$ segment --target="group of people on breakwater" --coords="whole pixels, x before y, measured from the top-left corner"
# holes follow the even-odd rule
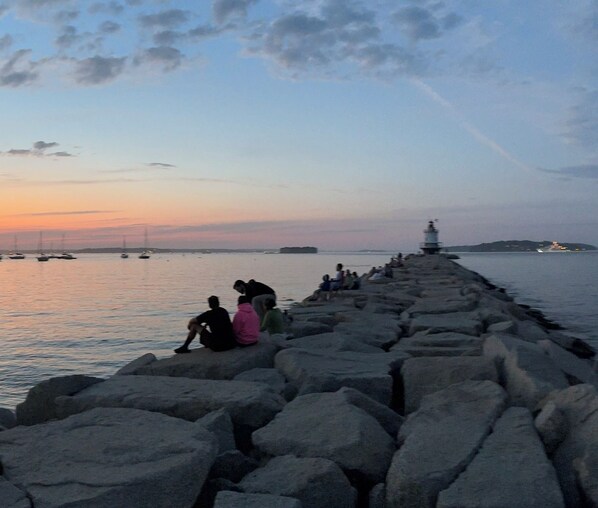
[[[236,347],[247,347],[258,343],[260,331],[267,331],[270,335],[284,333],[284,316],[276,303],[276,293],[270,286],[252,279],[247,282],[239,279],[233,284],[233,289],[238,292],[237,310],[231,322],[229,312],[220,305],[220,297],[213,295],[208,298],[208,310],[191,319],[187,326],[189,331],[184,344],[174,350],[176,354],[190,353],[189,345],[199,335],[199,342],[205,347],[217,352],[229,350]],[[334,279],[327,273],[322,278],[322,282],[310,299],[316,300],[322,297],[329,299],[332,294],[341,290],[358,290],[361,286],[361,278],[355,271],[345,270],[342,263],[337,263]]]
[[[190,353],[189,345],[198,335],[201,345],[215,351],[225,351],[237,347],[247,347],[257,344],[260,331],[267,331],[271,334],[282,333],[284,329],[282,312],[276,306],[276,293],[270,286],[252,279],[247,282],[240,280],[235,281],[233,289],[240,293],[237,304],[237,311],[234,316],[232,322],[228,311],[220,306],[219,296],[212,295],[208,299],[209,310],[191,319],[187,327],[189,332],[183,345],[175,349],[175,354]]]

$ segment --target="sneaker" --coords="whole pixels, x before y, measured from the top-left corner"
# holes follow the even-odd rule
[[[185,353],[190,353],[190,351],[187,347],[183,346],[180,347],[175,349],[174,348],[174,352],[178,354]]]

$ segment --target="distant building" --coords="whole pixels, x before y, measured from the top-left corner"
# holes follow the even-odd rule
[[[442,247],[442,243],[438,241],[438,231],[434,225],[434,221],[430,220],[427,227],[424,231],[424,242],[420,243],[420,249],[426,254],[435,254],[439,253]]]
[[[280,248],[279,253],[282,254],[303,253],[307,253],[314,254],[318,252],[318,248],[309,246],[305,246],[303,247],[286,247]]]

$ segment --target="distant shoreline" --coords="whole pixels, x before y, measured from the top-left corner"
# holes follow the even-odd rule
[[[470,252],[474,253],[493,252],[535,252],[540,248],[545,248],[550,246],[552,242],[548,241],[510,240],[508,241],[498,241],[473,245],[451,246],[444,248],[442,251],[454,253],[458,252],[463,253]],[[598,248],[593,245],[575,242],[570,242],[566,243],[559,243],[569,251],[573,252],[596,251]]]

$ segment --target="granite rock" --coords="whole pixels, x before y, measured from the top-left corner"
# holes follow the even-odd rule
[[[147,353],[128,363],[117,371],[114,375],[127,375],[134,374],[136,370],[141,367],[149,365],[157,360],[156,356],[152,353]]]
[[[300,396],[288,404],[269,424],[253,433],[252,438],[254,444],[259,451],[270,456],[292,455],[299,457],[318,457],[332,460],[344,470],[374,483],[383,481],[395,450],[394,441],[375,419],[366,412],[333,393],[316,393]]]
[[[499,375],[502,383],[505,387],[514,405],[522,405],[533,411],[537,404],[553,390],[566,388],[569,384],[563,373],[551,359],[544,354],[540,347],[533,343],[524,341],[507,335],[493,334],[485,339],[483,350],[484,355],[494,360],[499,368]]]
[[[135,370],[132,374],[139,375],[145,375],[179,377],[198,379],[231,380],[241,372],[254,368],[272,368],[273,360],[278,348],[272,341],[260,341],[259,343],[248,348],[236,348],[221,352],[216,352],[204,347],[191,350],[190,354],[179,354],[166,359],[158,360]]]
[[[26,495],[26,493],[5,479],[4,477],[0,476],[0,506],[4,508],[31,508],[31,504],[29,499]]]
[[[492,360],[481,357],[421,357],[406,360],[403,365],[401,371],[405,393],[405,412],[410,413],[416,410],[424,396],[445,388],[453,384],[468,380],[486,380],[498,382],[498,378],[496,368]]]
[[[237,381],[207,380],[154,376],[115,376],[102,383],[90,387],[71,397],[62,396],[56,399],[57,413],[61,418],[97,407],[128,407],[158,412],[186,420],[193,421],[221,408],[226,409],[235,424],[255,429],[267,424],[286,403],[278,394],[262,384]]]
[[[321,458],[299,458],[289,455],[273,458],[265,466],[254,471],[245,477],[239,484],[243,491],[250,493],[263,493],[296,498],[302,503],[303,508],[353,508],[357,506],[357,493],[339,467],[332,461]]]
[[[113,409],[99,408],[59,421],[28,427],[18,427],[0,434],[0,447],[4,478],[26,491],[35,507],[44,508],[79,506],[94,508],[113,508],[117,506],[158,507],[192,507],[216,455],[217,446],[213,436],[199,425],[160,414],[133,409]]]
[[[491,426],[501,413],[506,405],[507,395],[501,387],[491,381],[464,381],[424,397],[418,411],[410,415],[401,428],[398,438],[402,444],[394,456],[386,478],[386,508],[435,508],[438,493],[447,488],[467,466],[480,448],[484,440],[491,431]]]
[[[279,496],[268,494],[258,494],[240,493],[228,491],[220,491],[215,498],[214,508],[303,508],[301,502],[297,499],[285,496]]]
[[[493,431],[484,442],[481,449],[467,468],[450,487],[439,494],[437,508],[564,508],[564,502],[554,467],[547,458],[541,442],[534,428],[531,413],[525,408],[513,407],[506,410],[494,425]]]
[[[354,388],[362,392],[381,403],[387,405],[391,405],[393,394],[393,374],[398,375],[402,362],[409,357],[405,353],[399,352],[370,354],[366,353],[340,352],[331,352],[290,348],[279,352],[275,358],[275,365],[298,390],[299,395],[311,393],[335,391],[344,386]]]
[[[55,403],[55,398],[64,395],[72,395],[90,386],[103,382],[104,380],[99,378],[82,375],[72,375],[68,376],[55,377],[37,384],[30,389],[24,402],[17,405],[16,410],[17,425],[33,425],[51,420],[57,418]]]

